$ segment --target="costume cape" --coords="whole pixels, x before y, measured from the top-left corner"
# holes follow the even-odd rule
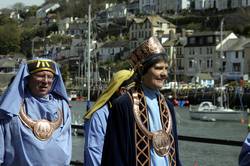
[[[109,116],[108,121],[105,139],[102,158],[101,166],[136,166],[136,158],[135,135],[135,124],[134,115],[132,109],[133,108],[131,100],[128,94],[125,94],[114,101],[114,104],[111,111]],[[170,110],[172,118],[172,131],[175,142],[175,149],[176,153],[175,157],[177,166],[181,166],[181,163],[179,159],[177,130],[174,109],[171,103],[167,101],[167,104]]]

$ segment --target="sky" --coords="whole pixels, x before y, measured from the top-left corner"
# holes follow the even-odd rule
[[[20,2],[24,4],[26,6],[35,5],[39,6],[40,5],[45,1],[43,0],[0,0],[0,8],[9,8],[16,3]]]

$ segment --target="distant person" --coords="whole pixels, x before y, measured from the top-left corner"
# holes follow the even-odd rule
[[[125,94],[114,101],[112,109],[109,115],[103,151],[102,161],[101,166],[173,166],[180,166],[177,131],[175,115],[173,105],[168,100],[167,103],[160,91],[168,76],[168,67],[167,56],[164,49],[156,37],[151,37],[134,50],[130,56],[131,63],[134,67],[136,84]]]
[[[112,101],[122,94],[126,93],[128,87],[133,80],[131,77],[132,77],[134,72],[129,70],[120,70],[114,74],[112,79],[105,90],[101,95],[93,106],[85,115],[85,119],[84,126],[85,134],[84,157],[84,164],[87,166],[99,166],[101,163],[103,144],[106,131],[107,119],[108,119],[109,111],[112,106]]]
[[[244,142],[242,146],[242,147],[239,157],[239,166],[250,166],[250,133],[249,133]]]
[[[71,116],[67,94],[62,79],[61,74],[55,62],[48,59],[35,59],[22,63],[18,72],[10,85],[5,92],[0,102],[0,166],[7,166],[65,166],[70,164],[71,158],[72,137],[71,134]]]

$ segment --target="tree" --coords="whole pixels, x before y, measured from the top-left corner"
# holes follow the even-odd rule
[[[19,52],[20,50],[20,37],[21,33],[19,27],[15,24],[8,23],[10,24],[1,25],[0,28],[0,54],[7,54],[13,52]]]
[[[25,7],[25,5],[23,3],[20,2],[16,3],[11,7],[17,11],[22,11]]]

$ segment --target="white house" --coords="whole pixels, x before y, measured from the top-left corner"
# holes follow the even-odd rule
[[[41,18],[42,18],[46,17],[47,13],[48,13],[57,9],[61,6],[60,5],[59,3],[51,3],[49,4],[48,4],[44,6],[37,10],[36,15],[36,17]]]
[[[248,74],[248,71],[246,66],[244,65],[250,65],[246,63],[245,64],[247,58],[245,54],[244,46],[248,43],[250,42],[250,39],[248,38],[241,37],[241,38],[230,39],[223,43],[224,44],[217,49],[220,50],[223,52],[223,58],[224,58],[222,62],[223,73],[224,79],[231,80],[238,80],[243,78],[243,76]]]

